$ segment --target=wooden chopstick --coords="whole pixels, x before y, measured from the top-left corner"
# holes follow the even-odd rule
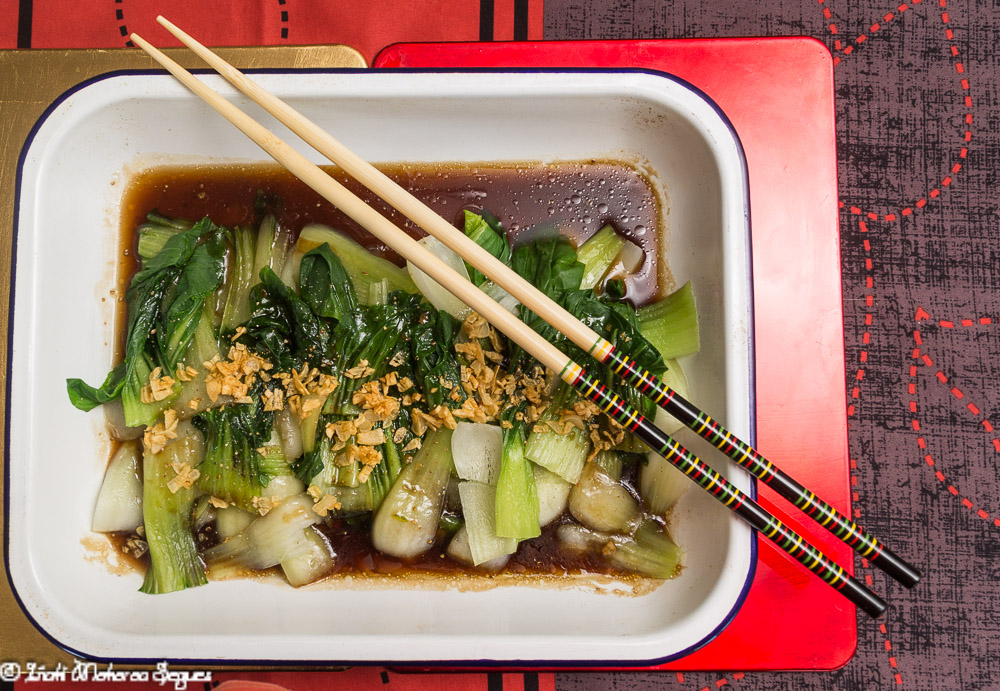
[[[778,520],[722,476],[651,423],[572,360],[431,253],[424,247],[291,147],[139,36],[132,33],[132,40],[187,87],[233,124],[289,171],[472,308],[546,367],[556,372],[582,395],[597,404],[605,413],[631,431],[713,496],[795,559],[873,617],[881,616],[887,605],[816,548]]]
[[[793,504],[876,566],[907,587],[913,587],[921,578],[920,573],[873,536],[775,465],[717,421],[685,399],[559,305],[446,221],[406,190],[284,102],[262,88],[224,60],[161,16],[156,20],[220,74],[314,148],[431,235],[437,238],[602,364],[609,364],[622,378]]]

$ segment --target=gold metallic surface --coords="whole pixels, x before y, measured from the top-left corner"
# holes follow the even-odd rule
[[[139,49],[111,49],[107,50],[44,50],[0,51],[0,235],[0,273],[4,278],[0,283],[0,324],[4,335],[0,347],[0,413],[5,415],[7,356],[9,317],[6,307],[9,303],[13,220],[17,161],[28,133],[46,108],[59,96],[82,81],[112,71],[156,68],[156,64]],[[46,639],[27,618],[16,601],[5,573],[0,585],[0,662],[17,661],[23,668],[29,660],[52,670],[59,661],[72,671],[74,657]],[[265,68],[366,68],[366,63],[360,53],[347,46],[245,47],[215,49],[220,55],[240,69]],[[166,49],[167,54],[188,68],[201,68],[205,65],[184,48]],[[4,491],[5,473],[0,475],[0,492]],[[5,517],[0,515],[0,530],[5,530]]]

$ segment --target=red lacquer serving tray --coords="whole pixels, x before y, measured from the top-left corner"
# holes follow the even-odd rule
[[[758,450],[849,516],[850,502],[836,165],[832,58],[826,46],[810,38],[397,44],[379,54],[373,67],[445,68],[450,67],[531,68],[585,67],[657,69],[681,77],[707,93],[731,120],[745,149],[750,177],[756,356],[757,440]],[[691,655],[651,669],[675,670],[832,669],[845,665],[856,649],[856,611],[845,599],[762,539],[755,579],[745,603],[730,625],[714,640]],[[765,486],[758,484],[761,503],[853,573],[853,552],[805,518]]]

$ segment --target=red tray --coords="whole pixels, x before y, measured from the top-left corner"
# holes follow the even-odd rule
[[[677,75],[705,91],[729,117],[738,132],[749,163],[754,285],[758,449],[840,510],[850,515],[850,500],[836,166],[832,56],[822,43],[809,38],[630,41],[396,44],[379,53],[374,68],[507,67],[614,67],[655,69]],[[694,654],[651,669],[830,670],[846,664],[857,646],[856,611],[845,599],[762,539],[755,579],[745,604],[727,629]],[[758,485],[761,503],[853,573],[853,552],[807,519],[763,485]]]

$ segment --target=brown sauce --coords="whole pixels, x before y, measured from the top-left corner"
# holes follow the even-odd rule
[[[490,211],[500,220],[516,244],[518,237],[552,228],[580,243],[608,223],[646,252],[646,260],[630,287],[630,299],[641,305],[655,297],[662,284],[659,257],[661,210],[657,194],[648,180],[637,168],[621,163],[590,161],[546,164],[398,164],[378,166],[387,175],[450,222],[460,223],[463,209]],[[154,208],[166,216],[197,220],[207,215],[217,224],[227,226],[254,224],[257,190],[279,197],[278,222],[296,235],[306,223],[323,223],[348,233],[366,247],[402,265],[400,257],[292,175],[273,164],[157,167],[139,174],[132,181],[123,201],[122,235],[129,238]],[[327,166],[327,172],[414,237],[423,234],[415,225],[338,169]]]
[[[659,263],[662,218],[659,196],[649,181],[636,167],[618,162],[590,161],[547,164],[384,164],[378,168],[447,220],[460,225],[463,209],[491,211],[502,223],[514,242],[556,229],[579,244],[608,223],[646,252],[646,261],[630,281],[628,297],[638,305],[654,299],[669,284]],[[275,211],[278,222],[295,236],[308,223],[322,223],[346,232],[373,252],[402,264],[399,256],[282,168],[266,164],[215,166],[175,166],[150,169],[133,178],[123,200],[121,276],[129,277],[137,269],[134,231],[153,209],[166,216],[194,221],[206,216],[221,226],[251,225],[256,219],[254,204],[260,191],[281,200]],[[371,546],[367,522],[337,519],[320,526],[336,555],[335,574],[368,573],[403,575],[416,573],[483,574],[444,555],[448,536],[440,532],[434,548],[412,562],[402,562],[382,554]],[[558,549],[557,526],[572,519],[565,515],[543,529],[540,537],[521,543],[503,571],[516,574],[616,573],[596,555],[575,555]],[[332,176],[413,236],[424,235],[411,222],[333,166],[325,168]],[[120,553],[129,536],[118,532],[108,536]],[[142,571],[148,563],[148,556],[137,559],[122,555]],[[201,535],[201,549],[214,543],[210,535]],[[634,468],[627,473],[626,484],[634,484]],[[126,320],[123,311],[117,321],[123,333]]]
[[[321,523],[316,526],[328,540],[334,556],[334,569],[325,577],[352,574],[374,574],[404,576],[414,574],[464,574],[472,576],[488,575],[483,571],[455,561],[445,553],[451,534],[440,530],[433,547],[422,555],[410,561],[404,561],[382,554],[373,547],[369,535],[370,523],[366,521],[352,523],[344,519],[336,518],[327,523]],[[544,574],[559,575],[589,573],[617,574],[597,553],[574,553],[560,549],[556,532],[559,526],[574,521],[567,512],[542,529],[540,536],[522,542],[501,572],[521,575]],[[125,532],[107,533],[108,539],[122,563],[134,570],[144,572],[149,566],[148,554],[136,558],[126,551],[125,544],[135,535]],[[218,543],[210,526],[197,535],[198,549],[203,551]],[[247,577],[256,572],[247,572]]]
[[[382,554],[372,547],[366,530],[346,526],[342,520],[319,526],[328,539],[337,558],[337,573],[372,573],[405,575],[409,574],[460,573],[471,575],[483,575],[483,571],[462,564],[450,558],[445,552],[450,535],[440,532],[433,548],[414,560],[405,562]],[[543,528],[540,536],[521,543],[501,572],[520,574],[566,574],[584,572],[613,573],[596,555],[568,553],[559,549],[556,534],[558,526],[571,520],[567,514]]]

